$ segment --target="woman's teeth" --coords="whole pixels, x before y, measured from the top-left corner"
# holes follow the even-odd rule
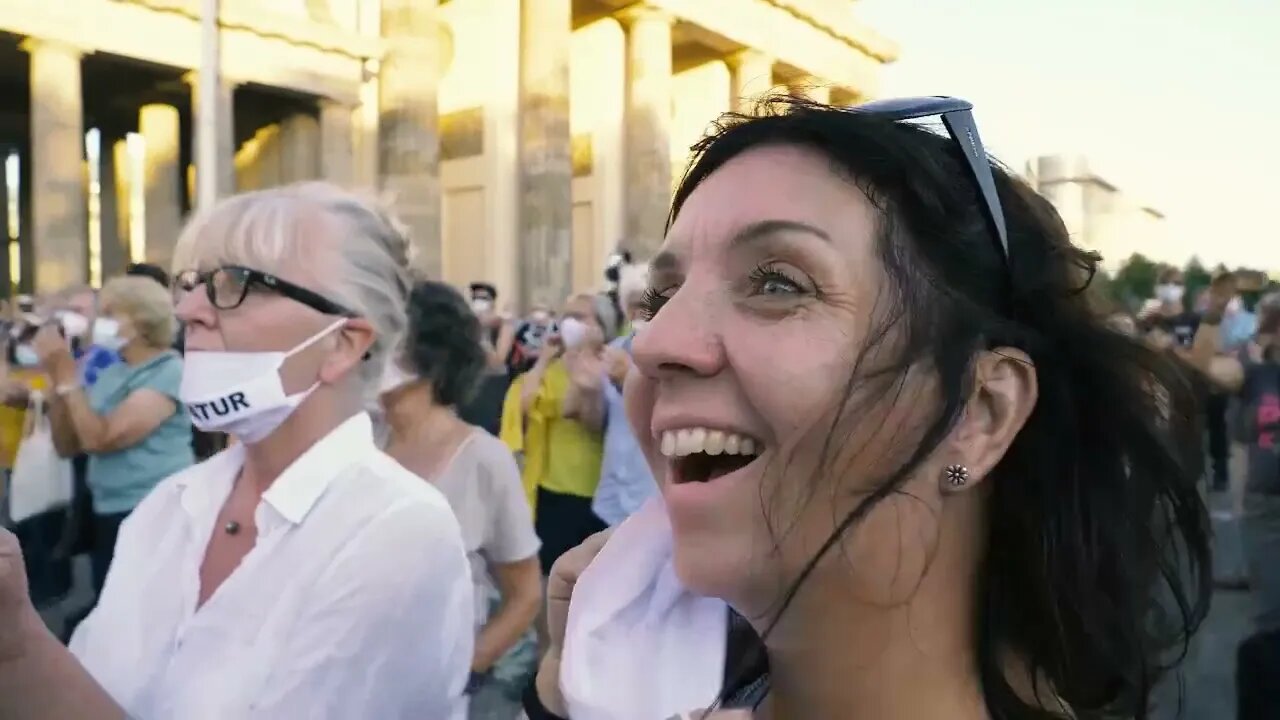
[[[763,449],[755,439],[739,434],[706,428],[696,427],[670,431],[664,431],[661,435],[660,452],[667,457],[682,457],[698,453],[714,456],[719,455],[734,455],[753,456],[758,454],[758,448]]]

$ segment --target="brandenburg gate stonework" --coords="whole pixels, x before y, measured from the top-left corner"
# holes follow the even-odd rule
[[[896,58],[897,46],[858,23],[853,0],[233,0],[0,0],[0,93],[22,101],[0,105],[0,230],[11,252],[0,254],[0,294],[101,281],[137,259],[167,264],[186,215],[221,196],[317,177],[378,193],[394,206],[413,235],[416,263],[430,276],[461,284],[480,279],[495,284],[509,310],[557,304],[572,292],[596,289],[606,256],[624,247],[643,259],[662,243],[671,192],[691,146],[722,111],[751,111],[753,100],[779,87],[843,105],[875,97],[880,66]]]

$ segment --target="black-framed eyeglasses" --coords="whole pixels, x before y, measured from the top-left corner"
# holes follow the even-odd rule
[[[960,98],[941,96],[927,96],[878,100],[848,108],[850,112],[869,113],[896,121],[939,116],[953,141],[960,147],[982,197],[986,217],[1005,261],[1009,261],[1008,237],[1005,217],[996,189],[994,177],[972,113],[973,104]]]
[[[272,274],[241,266],[228,265],[210,270],[188,270],[179,272],[174,279],[175,293],[180,295],[190,292],[200,285],[204,285],[209,302],[217,309],[228,310],[239,307],[247,296],[251,286],[261,287],[303,304],[325,314],[356,318],[357,313],[313,291],[282,279]]]

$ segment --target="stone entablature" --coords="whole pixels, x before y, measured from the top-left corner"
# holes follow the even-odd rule
[[[738,46],[759,49],[780,63],[806,75],[820,78],[833,85],[847,88],[862,97],[874,97],[878,91],[878,78],[884,55],[891,59],[896,55],[896,46],[871,33],[856,30],[859,26],[852,17],[838,24],[832,8],[820,15],[813,14],[821,4],[796,0],[647,0],[644,4],[664,10],[680,20],[705,29],[725,38]]]
[[[765,0],[770,3],[788,11],[800,19],[847,43],[852,47],[884,63],[892,62],[898,58],[898,45],[856,20],[851,11],[854,0],[833,3],[829,0]]]
[[[335,27],[262,10],[254,0],[224,0],[221,13],[224,77],[240,82],[253,82],[352,103],[357,102],[366,59],[383,57],[386,45],[380,38],[344,31]],[[87,53],[104,52],[178,68],[197,69],[200,62],[200,24],[196,0],[0,0],[0,14],[5,32],[69,44]]]

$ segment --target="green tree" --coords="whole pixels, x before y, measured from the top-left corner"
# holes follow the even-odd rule
[[[1110,283],[1111,293],[1116,302],[1127,308],[1134,309],[1144,300],[1153,297],[1160,266],[1140,253],[1134,253],[1123,263]]]
[[[1187,308],[1193,308],[1201,292],[1210,285],[1213,275],[1203,264],[1198,257],[1192,256],[1183,270],[1185,304]]]

